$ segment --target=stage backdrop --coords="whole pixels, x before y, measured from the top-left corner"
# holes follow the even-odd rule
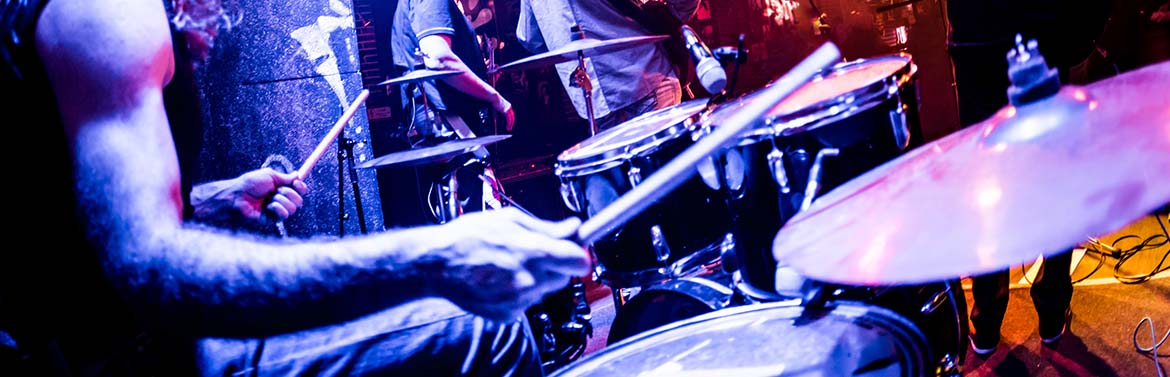
[[[298,169],[362,89],[362,78],[359,69],[358,41],[353,6],[349,0],[238,0],[228,17],[238,17],[238,24],[230,31],[221,34],[213,60],[196,75],[202,91],[206,120],[203,149],[199,159],[195,182],[233,177],[243,172],[262,166],[266,161]],[[373,170],[356,170],[356,182],[348,171],[349,164],[338,162],[339,144],[334,141],[305,180],[309,188],[303,208],[284,223],[290,236],[349,235],[360,233],[363,220],[368,231],[382,230],[383,224],[379,194]],[[342,138],[354,141],[352,149],[356,164],[371,158],[370,134],[364,105],[342,132]]]
[[[285,158],[294,168],[300,165],[362,88],[372,89],[371,97],[342,135],[357,142],[353,148],[356,163],[404,149],[384,137],[403,121],[395,88],[376,84],[401,74],[392,70],[388,32],[396,2],[380,0],[240,0],[239,25],[222,36],[216,58],[200,75],[209,124],[196,178],[200,181],[230,177],[263,164],[271,155]],[[925,142],[944,136],[958,128],[951,67],[946,49],[946,24],[943,0],[702,0],[698,14],[690,23],[711,47],[736,45],[741,34],[750,59],[741,68],[736,89],[742,93],[754,91],[786,72],[825,40],[837,42],[848,60],[905,52],[911,54],[919,68],[917,82],[921,137]],[[501,74],[488,80],[514,105],[518,120],[511,138],[491,146],[498,176],[515,200],[544,219],[567,217],[551,167],[556,155],[588,137],[588,122],[577,117],[552,67],[544,67]],[[363,218],[369,230],[431,222],[425,193],[412,168],[359,169],[356,191],[348,173],[339,168],[336,145],[332,146],[309,177],[310,192],[303,210],[286,223],[291,235],[356,234]],[[531,55],[514,40],[520,0],[458,0],[481,37],[485,61],[502,65]],[[360,217],[354,199],[363,201]]]
[[[782,75],[825,41],[835,41],[847,60],[909,52],[918,68],[917,85],[921,133],[917,137],[920,142],[934,140],[958,129],[957,112],[953,76],[946,45],[946,24],[943,0],[702,0],[695,19],[688,22],[711,48],[737,45],[741,33],[750,59],[740,69],[736,90],[741,93],[752,92]],[[490,81],[514,106],[517,121],[510,138],[491,147],[496,157],[497,174],[516,201],[541,217],[557,219],[568,215],[558,193],[559,183],[552,170],[556,155],[588,137],[588,122],[577,116],[553,68],[549,66],[502,73]],[[458,0],[481,38],[485,62],[501,65],[533,55],[517,43],[515,34],[520,0]],[[363,73],[385,74],[389,65],[388,51],[361,49]],[[366,20],[379,29],[388,28],[389,16],[381,16],[392,9],[394,1],[354,0],[366,4],[370,15]],[[388,106],[384,111],[371,112],[371,123],[376,132],[379,123],[394,124],[395,115]],[[384,33],[368,35],[381,49],[388,44]],[[400,200],[404,195],[391,195],[384,200]],[[696,84],[697,95],[706,96]],[[387,211],[387,223],[394,216]]]

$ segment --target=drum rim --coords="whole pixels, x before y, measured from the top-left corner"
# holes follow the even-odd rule
[[[787,136],[818,129],[823,126],[865,111],[897,95],[906,84],[917,75],[917,65],[913,60],[911,54],[903,52],[892,54],[882,55],[839,63],[825,70],[826,75],[818,76],[815,80],[820,80],[854,70],[865,65],[894,60],[903,61],[903,65],[888,75],[869,83],[790,113],[771,115],[765,120],[769,127],[777,135]],[[841,106],[842,103],[853,104],[849,106]],[[851,97],[851,100],[842,100]]]
[[[588,174],[615,166],[617,162],[651,151],[666,142],[677,139],[690,130],[698,115],[705,109],[708,99],[701,98],[687,101],[640,115],[572,146],[559,154],[556,163],[556,175],[561,176],[573,171],[577,175]],[[647,118],[669,114],[684,108],[683,112],[666,116],[667,123],[659,129],[638,139],[629,139],[605,149],[592,148],[590,142],[599,143],[608,142],[614,139],[614,135],[618,135],[623,126],[646,120]],[[696,108],[691,111],[684,111],[692,106]],[[606,139],[600,142],[595,140]]]
[[[897,91],[890,90],[891,87],[901,88],[917,75],[917,65],[913,61],[911,53],[901,52],[842,62],[825,69],[813,79],[822,80],[833,74],[840,74],[867,64],[884,61],[897,60],[904,62],[903,66],[886,76],[851,90],[802,108],[794,112],[782,114],[770,114],[762,121],[763,125],[755,126],[740,139],[739,146],[747,145],[781,136],[789,136],[816,129],[840,119],[848,117],[867,110],[896,95]],[[704,114],[700,123],[703,128],[708,128],[715,120],[714,115],[720,112],[718,108],[713,111]],[[851,96],[855,99],[849,102],[856,106],[838,106],[843,99]]]
[[[619,353],[635,344],[643,344],[649,339],[710,321],[715,321],[757,311],[776,310],[797,310],[802,307],[798,299],[755,304],[726,308],[682,320],[637,334],[602,349],[593,354],[577,360],[554,372],[550,377],[570,376],[575,371],[588,364],[601,365],[623,355]],[[857,318],[873,317],[897,324],[886,329],[910,339],[903,339],[920,348],[917,368],[923,368],[910,375],[925,374],[926,370],[933,361],[929,341],[919,328],[911,321],[893,310],[859,301],[845,300],[837,300],[831,312]]]

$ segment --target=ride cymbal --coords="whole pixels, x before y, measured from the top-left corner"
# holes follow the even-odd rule
[[[433,146],[396,152],[372,159],[358,165],[357,168],[374,168],[401,165],[415,166],[447,162],[462,154],[472,152],[480,147],[507,139],[512,135],[492,135],[480,137],[452,140]]]
[[[785,224],[774,237],[773,250],[776,260],[813,279],[846,284],[913,284],[991,272],[1034,260],[1037,256],[1059,253],[1091,237],[1114,231],[1170,202],[1170,90],[1170,61],[1127,73],[1086,86],[1065,86],[1054,96],[1020,107],[1007,106],[989,119],[918,148],[833,189]]]
[[[498,67],[491,73],[509,70],[518,70],[546,66],[564,62],[577,61],[579,51],[586,57],[605,54],[641,45],[656,43],[668,38],[665,34],[656,36],[643,36],[620,38],[608,40],[600,40],[589,38],[584,38],[570,42],[561,48],[532,56]]]
[[[434,79],[452,76],[460,73],[460,71],[452,70],[444,70],[440,71],[423,69],[409,72],[401,76],[378,83],[376,86],[410,83],[414,83]]]

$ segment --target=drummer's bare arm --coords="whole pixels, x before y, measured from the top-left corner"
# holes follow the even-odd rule
[[[463,73],[442,78],[444,82],[458,90],[490,104],[494,110],[506,118],[506,127],[510,132],[514,123],[514,114],[511,103],[504,98],[496,90],[473,73],[466,65],[452,50],[451,36],[447,34],[431,34],[419,39],[419,48],[422,53],[425,67],[432,70],[456,70]]]
[[[575,223],[547,223],[510,208],[467,215],[443,225],[381,232],[367,236],[308,240],[260,238],[200,227],[183,222],[179,164],[161,95],[172,74],[174,58],[165,10],[161,2],[112,0],[54,0],[46,4],[36,28],[36,47],[57,97],[74,171],[77,212],[91,250],[71,250],[91,256],[101,266],[106,277],[132,307],[171,329],[201,335],[241,336],[266,335],[340,322],[424,296],[441,296],[459,304],[468,311],[494,318],[513,314],[568,282],[569,277],[587,274],[590,265],[581,246],[564,239],[576,229]],[[77,96],[72,93],[99,93],[91,96]],[[77,33],[78,25],[85,25],[85,33]]]
[[[521,0],[521,8],[517,25],[516,34],[519,43],[532,53],[541,53],[549,51],[541,33],[532,8],[528,0]]]

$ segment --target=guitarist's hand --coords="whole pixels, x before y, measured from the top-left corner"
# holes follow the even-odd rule
[[[491,104],[494,110],[505,118],[507,131],[511,132],[513,128],[515,120],[515,115],[511,103],[506,100],[501,95],[497,94],[495,103]]]

